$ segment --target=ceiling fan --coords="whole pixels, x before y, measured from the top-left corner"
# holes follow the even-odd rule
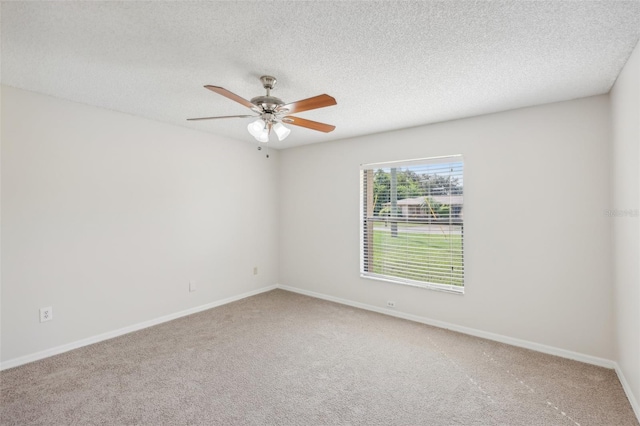
[[[261,142],[268,142],[272,128],[280,141],[284,140],[291,131],[281,123],[286,123],[327,133],[334,130],[335,126],[288,115],[287,114],[296,113],[336,105],[336,100],[331,96],[324,94],[290,103],[285,104],[281,99],[271,96],[271,92],[274,88],[277,81],[275,77],[263,75],[260,79],[266,91],[266,96],[256,96],[249,101],[221,87],[208,85],[204,87],[241,104],[254,111],[257,115],[242,115],[190,118],[189,121],[231,118],[259,117],[247,126],[249,133]]]

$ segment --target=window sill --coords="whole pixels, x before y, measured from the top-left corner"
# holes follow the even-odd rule
[[[460,295],[464,295],[464,287],[431,283],[426,283],[417,281],[398,279],[392,277],[373,274],[360,273],[361,278],[387,282],[395,284],[398,284],[425,289]]]

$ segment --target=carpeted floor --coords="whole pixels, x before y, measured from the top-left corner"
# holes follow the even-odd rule
[[[0,373],[2,425],[94,425],[404,425],[639,425],[613,371],[601,368],[279,290],[266,293]]]

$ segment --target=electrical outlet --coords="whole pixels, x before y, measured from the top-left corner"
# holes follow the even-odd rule
[[[53,307],[47,307],[43,308],[40,308],[40,322],[44,322],[49,321],[53,319],[52,308]]]
[[[197,288],[196,286],[196,282],[195,280],[191,280],[189,283],[189,291],[191,292],[195,292]]]
[[[253,269],[253,275],[258,275],[258,268],[256,265]]]
[[[387,301],[387,307],[391,308],[395,308],[395,302],[393,301]]]

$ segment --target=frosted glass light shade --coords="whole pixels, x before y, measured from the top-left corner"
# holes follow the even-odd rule
[[[275,132],[279,140],[280,141],[284,140],[290,133],[292,131],[280,123],[277,123],[272,127]]]
[[[261,134],[265,129],[266,125],[264,121],[260,119],[250,123],[247,127],[249,133],[257,139],[258,139]],[[267,136],[268,138],[268,133]]]

